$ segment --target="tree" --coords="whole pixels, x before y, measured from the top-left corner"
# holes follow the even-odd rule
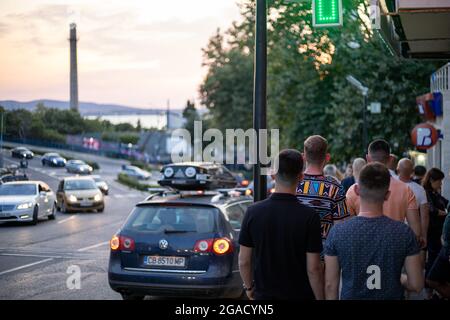
[[[408,61],[392,56],[377,33],[372,32],[366,22],[367,3],[362,0],[344,0],[344,26],[337,28],[312,28],[311,2],[287,3],[281,0],[273,0],[268,3],[268,115],[269,128],[280,128],[281,147],[302,148],[304,139],[311,134],[321,134],[330,141],[333,162],[342,162],[361,155],[362,96],[346,82],[346,76],[351,73],[370,88],[369,101],[379,101],[383,104],[382,115],[369,115],[369,139],[382,137],[391,142],[394,152],[401,154],[412,147],[409,138],[409,132],[419,120],[415,108],[415,97],[428,91],[428,79],[432,71],[437,68],[437,64],[429,61]],[[226,33],[217,32],[210,40],[204,52],[204,64],[208,69],[208,74],[200,88],[203,104],[208,108],[212,123],[221,129],[251,126],[252,111],[253,61],[254,0],[242,3],[242,22],[233,24]],[[359,43],[359,49],[351,49],[349,42]]]

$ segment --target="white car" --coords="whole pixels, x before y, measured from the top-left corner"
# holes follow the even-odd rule
[[[55,219],[56,205],[56,197],[54,193],[47,184],[41,181],[19,181],[17,182],[10,182],[0,185],[0,222],[29,222],[34,225],[37,223],[39,218],[44,217],[48,217],[49,221]]]

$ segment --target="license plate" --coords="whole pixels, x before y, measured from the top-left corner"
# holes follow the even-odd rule
[[[185,180],[172,180],[172,184],[187,184],[187,181]]]
[[[197,174],[196,177],[197,180],[206,180],[208,179],[208,175],[206,174]]]
[[[185,265],[185,258],[183,257],[167,256],[146,256],[144,259],[144,264],[151,266],[167,266],[180,267],[184,267]]]
[[[80,202],[80,205],[84,207],[91,206],[92,206],[92,202]]]

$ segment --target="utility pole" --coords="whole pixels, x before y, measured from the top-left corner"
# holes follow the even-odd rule
[[[253,111],[253,128],[255,129],[257,137],[256,140],[256,147],[252,150],[257,152],[256,157],[256,163],[253,168],[254,190],[254,202],[265,199],[267,196],[267,178],[265,175],[261,175],[261,166],[259,157],[260,151],[260,144],[259,133],[261,129],[266,129],[267,124],[266,109],[266,90],[267,68],[267,29],[266,6],[266,0],[256,0],[256,19],[255,28],[256,30],[254,66],[254,88]]]
[[[69,37],[70,45],[70,109],[73,110],[78,111],[79,102],[78,97],[78,85],[77,62],[77,43],[76,24],[71,22],[70,27],[70,39]]]

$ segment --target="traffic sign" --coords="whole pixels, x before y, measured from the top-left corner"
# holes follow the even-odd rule
[[[313,27],[323,27],[338,26],[342,26],[343,23],[342,0],[313,0],[312,4],[313,18]]]

